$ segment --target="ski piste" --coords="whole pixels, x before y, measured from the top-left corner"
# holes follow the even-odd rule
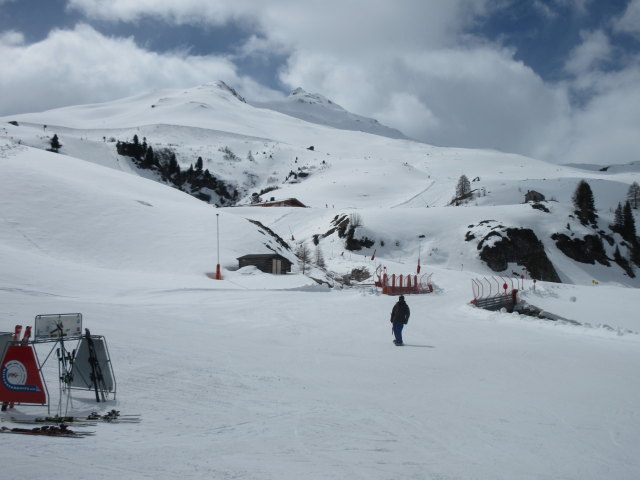
[[[64,426],[45,426],[28,429],[29,428],[11,428],[2,426],[0,429],[0,433],[11,434],[15,434],[37,436],[65,437],[68,438],[81,438],[94,435],[96,432],[79,432],[74,430],[70,430]]]

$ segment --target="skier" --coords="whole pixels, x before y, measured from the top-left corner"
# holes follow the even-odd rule
[[[407,324],[410,315],[410,311],[409,307],[406,303],[403,295],[400,295],[398,302],[393,307],[390,320],[392,324],[392,330],[395,337],[394,342],[395,346],[403,346],[402,335],[403,326]]]

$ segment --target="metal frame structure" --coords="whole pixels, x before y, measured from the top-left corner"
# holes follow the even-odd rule
[[[379,266],[376,271],[377,280],[375,282],[375,286],[382,289],[382,294],[393,295],[418,294],[433,293],[433,285],[431,281],[432,273],[426,273],[421,275],[413,274],[395,276],[397,275],[393,274],[389,276],[386,272],[386,268]]]
[[[46,405],[50,414],[51,408],[49,391],[43,376],[43,369],[55,351],[58,362],[59,399],[58,404],[57,415],[66,416],[68,409],[72,405],[71,390],[96,390],[96,401],[106,401],[109,394],[116,398],[117,386],[110,356],[105,337],[98,335],[93,335],[87,330],[82,335],[82,315],[78,313],[36,315],[36,334],[33,340],[12,340],[6,341],[0,360],[4,359],[5,353],[10,345],[32,345],[39,374],[41,378],[46,395],[46,403],[33,405]],[[40,362],[36,345],[53,344],[44,359]],[[71,350],[67,345],[72,345]]]
[[[472,285],[473,299],[470,303],[480,308],[491,310],[499,310],[505,307],[510,313],[518,302],[519,283],[517,278],[514,286],[514,279],[509,277],[495,277],[485,278],[479,279],[471,279]]]

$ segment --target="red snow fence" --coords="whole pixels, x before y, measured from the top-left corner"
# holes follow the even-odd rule
[[[401,275],[397,276],[394,274],[388,275],[386,272],[381,274],[377,274],[377,278],[375,282],[376,287],[381,288],[382,293],[388,295],[421,294],[429,293],[433,292],[433,286],[431,282],[431,274],[416,275],[416,274]]]
[[[519,303],[517,279],[515,287],[512,278],[495,277],[487,278],[485,277],[481,279],[472,279],[472,289],[474,297],[469,303],[483,309],[495,311],[505,308],[509,312],[513,312],[514,308]]]

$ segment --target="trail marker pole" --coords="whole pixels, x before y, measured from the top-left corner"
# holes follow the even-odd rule
[[[217,262],[215,279],[217,280],[221,280],[222,279],[221,274],[219,255],[219,250],[220,252],[219,245],[219,214],[216,214],[216,222],[217,244]]]

